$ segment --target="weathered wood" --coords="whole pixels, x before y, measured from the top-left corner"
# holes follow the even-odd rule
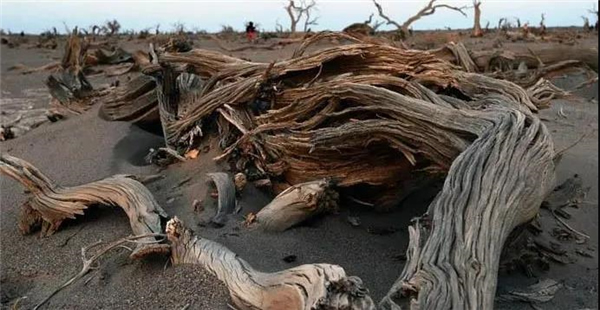
[[[208,173],[207,175],[212,181],[215,185],[217,189],[218,195],[218,206],[216,214],[211,220],[211,222],[219,226],[223,226],[225,223],[229,214],[232,214],[235,209],[236,205],[236,189],[231,176],[226,173],[218,172],[216,173]]]
[[[323,212],[332,211],[337,209],[337,193],[330,188],[330,183],[326,180],[319,180],[295,185],[285,190],[275,197],[271,203],[261,209],[256,215],[255,223],[258,228],[270,231],[283,231],[308,219]]]
[[[128,121],[134,123],[152,122],[159,121],[158,113],[158,100],[156,94],[156,82],[151,76],[141,75],[128,82],[119,86],[104,97],[99,99],[101,103],[99,111],[99,116],[103,119],[113,121]]]
[[[99,64],[112,65],[119,64],[127,62],[132,62],[133,60],[132,54],[126,51],[119,47],[113,51],[108,52],[101,48],[95,49],[94,55],[97,59],[97,63]]]
[[[431,204],[427,213],[409,228],[410,240],[407,255],[408,259],[402,274],[379,306],[383,309],[395,309],[401,305],[416,309],[492,309],[501,249],[508,235],[517,225],[525,223],[535,216],[543,199],[554,182],[553,145],[547,130],[537,117],[528,117],[515,110],[494,111],[496,122],[467,148],[452,165],[442,191]]]
[[[101,180],[82,185],[71,187],[62,187],[56,184],[50,179],[29,163],[21,159],[3,153],[0,157],[0,172],[20,182],[32,195],[23,206],[19,221],[19,228],[22,233],[30,233],[41,227],[41,236],[48,236],[54,233],[66,219],[73,219],[78,215],[83,215],[85,210],[91,206],[96,205],[117,206],[122,208],[129,218],[132,231],[136,235],[161,232],[161,218],[167,218],[166,214],[143,184],[135,180],[135,176],[127,175],[117,175]],[[145,251],[141,244],[131,256],[137,255],[137,251]]]
[[[56,76],[50,75],[45,82],[51,95],[62,105],[68,109],[77,113],[81,113],[81,109],[85,109],[86,105],[79,105],[80,108],[72,109],[71,106],[80,104],[81,100],[91,95],[94,89],[83,73],[83,68],[88,48],[87,43],[79,38],[77,27],[70,36],[65,48],[65,52],[62,59],[60,72]]]
[[[542,78],[549,78],[554,75],[560,74],[566,71],[576,69],[598,72],[598,50],[573,47],[563,47],[550,49],[541,47],[531,47],[526,50],[508,50],[504,49],[479,51],[470,51],[461,43],[451,43],[443,47],[429,52],[440,58],[461,66],[464,71],[483,73],[492,77],[511,81],[523,87],[530,87],[534,85]],[[526,71],[515,70],[523,65]]]
[[[472,34],[473,37],[479,37],[483,36],[483,31],[482,31],[480,22],[481,16],[481,12],[480,5],[481,7],[481,2],[477,0],[473,0],[474,18],[474,24]]]
[[[340,266],[327,264],[309,264],[273,273],[266,273],[255,270],[252,266],[237,255],[220,244],[194,235],[192,231],[184,227],[182,222],[176,217],[167,223],[166,233],[171,243],[171,260],[173,264],[199,264],[215,275],[227,286],[233,302],[238,309],[245,310],[271,310],[288,309],[292,310],[329,309],[351,309],[362,310],[375,309],[374,303],[358,277],[348,276]]]

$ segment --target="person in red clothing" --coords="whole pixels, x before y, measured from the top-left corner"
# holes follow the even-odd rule
[[[256,38],[256,29],[253,23],[254,22],[249,22],[246,27],[246,35],[249,42],[254,42]]]

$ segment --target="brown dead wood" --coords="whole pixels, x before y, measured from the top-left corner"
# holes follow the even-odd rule
[[[451,43],[443,47],[432,51],[435,55],[462,67],[464,71],[482,73],[498,79],[508,80],[526,88],[533,86],[542,78],[549,78],[567,71],[580,70],[597,75],[598,63],[597,59],[598,53],[596,49],[591,49],[564,47],[550,49],[533,47],[522,51],[500,50],[470,51],[461,43]],[[525,71],[516,70],[518,66],[524,66]]]
[[[430,115],[440,113],[435,106],[455,108],[446,112],[450,119],[490,105],[510,106],[525,113],[543,108],[558,90],[542,82],[529,91],[512,83],[476,73],[479,69],[473,62],[469,74],[430,52],[400,49],[388,44],[362,42],[359,38],[345,34],[320,33],[304,41],[289,60],[271,64],[251,62],[209,51],[197,49],[182,53],[157,50],[155,63],[146,67],[144,73],[157,77],[161,118],[168,146],[183,153],[201,143],[212,115],[217,115],[224,152],[218,159],[223,160],[237,152],[235,165],[240,171],[252,167],[257,173],[248,176],[250,180],[281,175],[292,185],[330,177],[344,187],[365,184],[393,189],[407,180],[413,170],[447,171],[455,157],[471,143],[479,131],[466,133],[465,126],[483,127],[477,115],[468,116],[475,123],[463,122],[444,126],[444,134],[438,129],[422,130],[430,120]],[[304,51],[313,44],[325,38],[343,38],[357,43],[325,49],[316,54],[304,55]],[[467,101],[435,93],[445,89],[452,89],[471,99]],[[431,137],[436,143],[423,143],[423,135]],[[457,51],[458,57],[470,57],[468,51]]]
[[[57,75],[50,75],[45,82],[52,97],[58,101],[63,106],[74,113],[78,114],[89,106],[82,101],[91,96],[93,92],[93,88],[85,76],[83,70],[88,48],[87,41],[81,39],[76,26],[65,45],[65,51],[61,63],[61,67]]]
[[[381,309],[415,308],[420,309],[493,309],[500,255],[506,240],[515,227],[532,220],[554,182],[554,147],[547,129],[534,113],[561,91],[539,78],[527,89],[507,79],[498,79],[489,71],[492,54],[482,66],[478,57],[457,44],[441,50],[425,51],[402,49],[389,44],[370,42],[345,34],[336,35],[353,41],[349,44],[327,48],[311,55],[305,51],[318,40],[337,36],[330,33],[316,34],[302,43],[290,59],[272,63],[252,62],[201,49],[182,52],[161,47],[150,50],[152,61],[142,71],[154,79],[157,107],[168,150],[182,154],[192,149],[201,149],[208,133],[218,131],[222,153],[217,159],[229,161],[234,173],[243,172],[249,180],[271,185],[280,195],[258,213],[248,217],[248,223],[269,230],[284,230],[318,213],[335,208],[337,197],[330,188],[329,180],[340,190],[363,186],[374,188],[379,200],[367,202],[373,205],[397,205],[399,199],[414,188],[417,177],[428,179],[446,174],[443,189],[430,205],[426,214],[415,220],[409,228],[410,241],[404,270],[380,304]],[[242,309],[301,309],[328,308],[371,309],[375,307],[358,278],[350,277],[338,266],[317,264],[301,266],[276,273],[262,273],[219,244],[195,236],[176,219],[166,225],[173,264],[188,263],[203,265],[227,285],[235,305]],[[60,189],[32,167],[4,155],[0,169],[29,187],[34,196],[29,203],[26,227],[43,220],[57,226],[64,219],[81,212],[92,202],[119,205],[127,211],[130,219],[139,218],[155,226],[162,211],[143,186],[127,177],[114,177],[73,188]],[[219,187],[218,198],[223,200],[223,214],[229,213],[231,201],[235,201],[235,189],[231,176],[213,178]],[[126,105],[129,99],[151,92],[150,80],[140,80],[137,94],[128,87],[114,99]],[[546,68],[557,63],[537,52],[529,57]],[[117,108],[106,114],[112,117],[136,114]],[[77,198],[68,207],[50,208],[57,204]],[[130,201],[139,197],[146,202],[144,209]],[[132,222],[135,234],[157,232],[154,228],[139,232]],[[144,104],[136,104],[130,111],[138,110]],[[62,199],[57,203],[52,200],[57,194]],[[94,200],[82,194],[94,193]],[[353,193],[352,198],[366,200]]]
[[[230,159],[240,171],[251,168],[255,175],[249,174],[249,178],[282,177],[292,186],[263,211],[263,219],[275,219],[273,228],[282,230],[303,220],[309,212],[293,213],[295,203],[280,203],[300,184],[331,177],[341,188],[363,184],[380,187],[380,192],[408,190],[402,186],[419,171],[442,171],[448,174],[443,191],[431,205],[427,215],[411,228],[411,241],[406,269],[381,306],[390,309],[399,304],[419,304],[422,309],[471,308],[486,309],[492,306],[501,247],[512,229],[534,217],[553,180],[553,146],[546,128],[533,113],[546,104],[549,96],[544,82],[525,89],[511,82],[478,73],[477,62],[473,61],[472,70],[462,70],[431,52],[400,49],[390,45],[361,42],[324,49],[316,54],[303,54],[309,45],[320,38],[316,35],[300,46],[291,59],[271,64],[250,62],[198,49],[185,53],[157,52],[157,63],[144,72],[163,75],[161,89],[173,91],[178,95],[158,97],[168,121],[163,123],[168,143],[177,148],[193,146],[206,131],[205,122],[217,115],[222,135],[234,135],[220,159]],[[255,224],[261,225],[260,213],[255,216]],[[496,184],[502,184],[502,190],[495,190]]]
[[[152,77],[144,75],[140,75],[112,91],[105,96],[98,99],[101,103],[99,114],[102,119],[113,121],[128,121],[134,123],[140,123],[158,121],[159,117],[158,112],[158,101],[156,93],[156,83]]]

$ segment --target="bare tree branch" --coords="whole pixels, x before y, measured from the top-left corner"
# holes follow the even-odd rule
[[[299,6],[295,4],[294,0],[289,0],[289,4],[285,8],[290,18],[290,32],[296,33],[297,25],[305,14],[306,16],[304,27],[304,31],[307,31],[309,25],[317,25],[317,19],[319,18],[310,19],[310,15],[312,10],[316,9],[316,2],[313,0],[307,5],[303,0]]]
[[[308,32],[309,30],[309,26],[312,25],[318,25],[317,21],[318,19],[318,17],[316,17],[311,20],[311,17],[310,17],[312,9],[316,9],[315,5],[317,4],[313,1],[312,3],[305,8],[305,12],[306,16],[304,27],[304,32]]]
[[[375,1],[377,0],[373,0],[373,2],[377,9],[379,13],[380,17],[387,21],[386,25],[390,25],[390,24],[395,26],[399,29],[402,29],[402,26],[396,22],[392,20],[387,16],[383,13],[383,10],[380,4]]]
[[[386,20],[388,25],[390,24],[395,26],[399,29],[405,34],[407,33],[410,26],[416,21],[425,16],[428,16],[434,14],[437,8],[445,8],[456,11],[467,17],[466,13],[463,10],[467,8],[466,6],[460,7],[456,7],[445,4],[435,4],[436,0],[430,0],[428,4],[417,13],[409,18],[401,25],[384,14],[381,5],[374,0],[373,1],[381,17]]]
[[[372,22],[373,14],[374,16],[373,12],[369,17],[370,18],[363,23],[367,25],[368,25]]]

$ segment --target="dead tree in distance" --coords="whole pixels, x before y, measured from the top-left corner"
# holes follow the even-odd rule
[[[539,35],[544,35],[546,31],[545,18],[545,13],[542,13],[541,16],[540,26],[540,30]]]
[[[463,16],[467,16],[463,10],[467,7],[456,7],[445,4],[436,4],[436,0],[430,0],[427,5],[414,15],[410,17],[401,25],[384,14],[383,9],[379,3],[378,4],[376,0],[372,0],[377,9],[380,16],[385,20],[386,20],[388,25],[393,25],[397,27],[400,32],[400,35],[403,39],[409,31],[410,26],[416,21],[425,16],[428,16],[434,14],[437,8],[445,8],[460,12]]]
[[[597,32],[598,28],[598,11],[595,4],[594,3],[594,8],[590,10],[588,10],[589,13],[597,15],[596,16],[596,22],[594,28]]]
[[[583,16],[580,17],[584,20],[584,24],[583,27],[584,31],[589,31],[590,29],[589,19],[587,17]]]
[[[107,21],[104,30],[105,28],[106,34],[107,36],[111,36],[118,33],[121,27],[120,23],[115,19],[111,21]]]
[[[316,9],[316,4],[314,0],[307,4],[304,0],[302,0],[298,7],[293,0],[289,0],[288,6],[285,8],[290,18],[290,32],[292,33],[296,32],[297,26],[300,21],[301,21],[303,16],[305,16],[304,31],[306,32],[310,25],[316,25],[318,17],[311,19],[311,11]]]
[[[481,8],[480,10],[481,1],[475,0],[473,1],[474,15],[474,22],[473,31],[472,35],[475,37],[479,37],[483,36],[483,32],[481,28],[480,22],[481,16]]]

